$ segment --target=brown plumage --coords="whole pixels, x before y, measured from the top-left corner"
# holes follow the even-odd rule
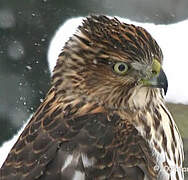
[[[77,31],[69,40],[64,47],[58,59],[52,78],[52,86],[43,102],[26,127],[9,154],[0,171],[0,180],[68,180],[77,179],[98,180],[107,179],[112,180],[116,179],[135,180],[151,179],[162,180],[179,180],[184,178],[181,170],[183,158],[182,142],[177,128],[173,119],[165,106],[163,98],[163,88],[166,94],[167,86],[167,79],[161,67],[163,57],[161,49],[156,42],[145,29],[133,25],[122,23],[115,18],[111,19],[105,16],[90,16],[84,20],[82,26],[78,27]]]

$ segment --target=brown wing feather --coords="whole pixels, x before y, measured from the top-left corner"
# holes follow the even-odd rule
[[[13,147],[1,169],[1,176],[2,180],[17,179],[21,180],[24,179],[36,179],[40,177],[44,170],[47,165],[55,157],[58,146],[58,141],[49,136],[49,132],[44,127],[44,123],[50,119],[52,128],[52,125],[57,126],[56,120],[50,117],[53,113],[49,115],[49,111],[56,107],[57,105],[53,98],[54,98],[53,93],[51,93],[43,104],[41,105],[36,113],[30,121],[26,127],[16,143]]]
[[[58,180],[65,179],[71,179],[76,169],[86,174],[86,179],[93,177],[93,178],[102,179],[106,177],[113,178],[117,177],[121,178],[126,177],[132,177],[138,169],[141,175],[139,176],[143,177],[143,174],[139,168],[135,168],[130,169],[126,172],[125,162],[129,163],[131,156],[126,155],[135,147],[135,153],[139,156],[134,160],[135,165],[137,162],[142,160],[141,152],[135,144],[137,133],[135,129],[129,125],[120,121],[120,117],[116,115],[108,116],[100,107],[88,105],[81,103],[82,105],[75,104],[79,108],[75,109],[69,105],[63,107],[59,99],[56,99],[53,90],[51,90],[46,99],[39,108],[36,113],[26,127],[9,154],[1,170],[1,180],[31,180],[36,179],[41,180],[54,179]],[[94,159],[95,163],[92,167],[84,167],[83,163],[81,159],[75,168],[70,168],[61,175],[61,169],[64,164],[67,156],[76,152],[80,152],[87,155],[88,158]],[[81,115],[80,117],[75,114],[78,110]],[[86,112],[83,114],[80,112]]]

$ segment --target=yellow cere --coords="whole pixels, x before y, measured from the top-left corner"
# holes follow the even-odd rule
[[[152,71],[154,75],[158,75],[160,73],[161,65],[157,59],[154,59],[152,65]]]

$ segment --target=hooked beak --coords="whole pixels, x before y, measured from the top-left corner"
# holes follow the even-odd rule
[[[143,84],[146,86],[157,88],[163,88],[164,90],[165,95],[166,95],[168,87],[168,81],[166,75],[161,67],[161,65],[155,58],[152,65],[152,72],[155,72],[152,75],[149,79],[142,79]]]
[[[151,87],[161,88],[165,89],[164,90],[165,95],[166,95],[168,88],[168,81],[166,75],[161,67],[160,72],[158,75],[153,77],[147,81],[147,85]]]

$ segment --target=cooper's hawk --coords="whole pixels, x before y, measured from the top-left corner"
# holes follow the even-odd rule
[[[82,26],[78,27],[77,31],[68,41],[65,45],[60,55],[52,77],[52,86],[43,102],[26,127],[9,154],[1,169],[1,180],[79,180],[83,179],[92,180],[99,180],[106,179],[113,180],[117,179],[134,180],[152,179],[163,180],[183,180],[183,175],[182,170],[183,152],[182,141],[175,123],[167,109],[163,97],[163,92],[167,92],[167,79],[161,67],[163,57],[161,49],[156,42],[145,29],[133,25],[122,23],[116,18],[110,19],[105,16],[90,16],[84,20]]]

